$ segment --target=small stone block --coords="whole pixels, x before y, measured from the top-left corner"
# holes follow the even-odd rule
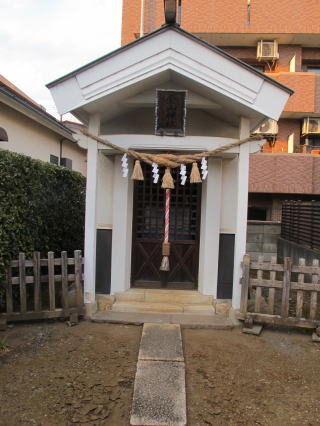
[[[69,318],[69,322],[72,324],[77,324],[79,322],[78,315],[75,311],[74,313],[71,313]]]
[[[185,426],[187,422],[186,413],[185,373],[185,364],[181,362],[145,361],[138,361],[135,382],[130,424],[132,426],[158,426],[162,425],[179,426]]]
[[[5,319],[0,319],[0,331],[6,331],[7,327],[7,320]]]
[[[179,324],[160,324],[148,323],[143,326],[142,338],[141,339],[139,355],[138,360],[170,361],[183,362],[184,360],[182,345],[181,331]]]
[[[320,343],[320,335],[319,337],[315,331],[312,335],[312,341],[315,342]]]
[[[248,334],[255,335],[259,336],[261,334],[263,327],[262,325],[253,324],[252,328],[243,327],[242,332]]]

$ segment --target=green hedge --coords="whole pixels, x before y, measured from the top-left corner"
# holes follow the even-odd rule
[[[61,167],[30,158],[30,157],[0,149],[0,270],[10,259],[17,258],[19,251],[29,254],[33,251],[39,251],[44,255],[49,251],[59,252],[65,250],[71,254],[73,250],[83,249],[84,235],[85,189],[85,179],[80,173]]]

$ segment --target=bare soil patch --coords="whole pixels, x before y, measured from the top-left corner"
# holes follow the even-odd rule
[[[0,403],[1,409],[0,426],[31,425],[41,426],[96,425],[128,426],[129,422],[135,373],[142,327],[84,322],[70,329],[64,322],[42,323],[16,325],[11,329],[0,333],[0,340],[5,339],[11,351],[0,353]],[[320,425],[320,408],[319,404],[320,386],[319,376],[320,344],[311,343],[310,332],[264,330],[261,337],[245,335],[240,331],[190,330],[183,329],[183,339],[186,367],[188,426],[219,425],[243,425],[284,426]]]
[[[0,332],[0,340],[5,339],[11,350],[0,354],[0,404],[1,408],[0,425],[29,425],[46,426],[83,424],[88,425],[128,425],[130,416],[134,380],[141,333],[141,327],[83,322],[74,327],[68,327],[64,322],[43,323],[17,325],[5,332]]]
[[[261,337],[243,335],[239,329],[232,331],[194,330],[183,330],[183,338],[186,363],[188,424],[193,426],[212,425],[262,425],[283,426],[320,425],[320,408],[319,404],[320,386],[319,374],[320,344],[311,343],[310,332],[264,330]]]

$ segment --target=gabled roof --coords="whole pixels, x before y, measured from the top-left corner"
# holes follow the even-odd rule
[[[121,47],[75,70],[51,82],[46,85],[49,89],[73,76],[94,66],[134,46],[142,43],[146,40],[154,37],[161,33],[165,32],[169,29],[173,30],[207,47],[234,62],[242,65],[243,67],[248,69],[274,85],[280,87],[291,95],[295,92],[286,86],[276,81],[248,64],[229,54],[223,50],[184,30],[178,24],[165,24],[160,28],[137,39],[128,44]]]
[[[19,111],[20,112],[25,115],[69,140],[75,142],[72,135],[73,133],[70,129],[65,126],[54,117],[48,113],[37,103],[0,74],[0,101]]]
[[[60,114],[71,112],[82,121],[87,123],[91,114],[99,113],[102,121],[110,120],[124,113],[129,107],[125,103],[125,99],[132,99],[140,93],[154,89],[169,82],[172,86],[181,86],[190,92],[194,92],[220,107],[214,114],[219,119],[228,119],[231,125],[238,127],[240,116],[248,118],[252,129],[256,127],[266,118],[278,120],[285,104],[294,91],[220,49],[183,30],[178,25],[165,25],[159,29],[88,64],[48,84],[53,98]],[[155,103],[149,103],[151,107]]]

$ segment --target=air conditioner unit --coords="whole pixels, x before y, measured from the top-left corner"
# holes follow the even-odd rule
[[[302,135],[313,134],[320,134],[320,118],[309,117],[305,117],[303,121],[302,131]]]
[[[68,158],[62,157],[60,161],[60,165],[69,169],[72,169],[72,160]]]
[[[267,119],[256,129],[254,130],[253,134],[259,134],[268,136],[269,135],[276,135],[278,132],[278,126],[277,121],[271,119]]]
[[[260,40],[259,42],[258,40],[257,51],[257,57],[258,61],[264,60],[267,61],[273,61],[279,58],[278,48],[278,44],[276,40],[268,40],[270,41],[264,40]]]

